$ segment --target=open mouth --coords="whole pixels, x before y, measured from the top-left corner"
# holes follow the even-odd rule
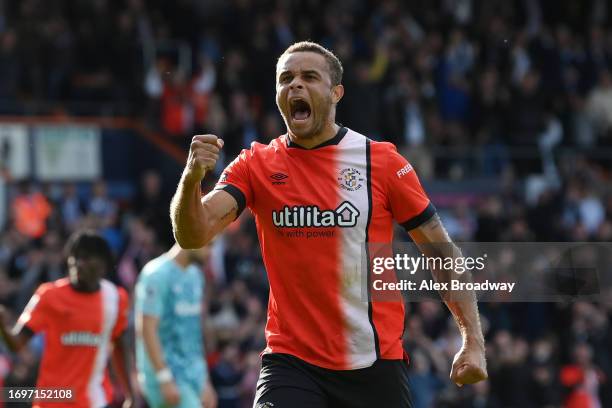
[[[291,116],[293,120],[300,121],[305,120],[309,118],[311,114],[311,108],[309,104],[305,100],[301,99],[294,99],[290,101],[290,108]]]

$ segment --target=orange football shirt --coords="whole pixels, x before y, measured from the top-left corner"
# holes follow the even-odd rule
[[[239,212],[247,206],[254,214],[262,253],[270,284],[265,353],[288,353],[320,367],[334,369],[356,369],[371,366],[376,359],[403,359],[402,338],[404,327],[404,307],[402,302],[362,301],[361,254],[364,242],[389,243],[393,240],[393,220],[411,230],[429,219],[436,213],[411,166],[390,143],[376,142],[348,128],[342,128],[334,138],[313,149],[305,149],[292,143],[285,134],[266,145],[253,143],[250,149],[244,150],[225,170],[215,188],[229,192],[238,202]]]
[[[109,357],[112,350],[112,341],[121,335],[127,327],[128,315],[128,297],[126,291],[105,280],[101,280],[101,289],[93,293],[79,292],[72,288],[68,279],[64,278],[56,281],[43,284],[39,287],[18,320],[35,333],[44,333],[45,344],[37,382],[37,388],[63,388],[72,390],[75,398],[70,402],[50,402],[40,401],[32,406],[42,408],[50,407],[61,408],[98,408],[107,406],[112,400],[112,389],[109,382],[107,369]]]

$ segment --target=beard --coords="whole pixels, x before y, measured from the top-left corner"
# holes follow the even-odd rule
[[[291,127],[291,115],[290,108],[286,114],[279,108],[282,114],[287,129],[295,136],[300,139],[311,139],[321,134],[324,129],[332,108],[332,103],[331,96],[329,95],[321,99],[316,109],[314,102],[311,106],[311,125],[309,129],[304,129],[296,130]],[[315,110],[318,114],[314,114]]]

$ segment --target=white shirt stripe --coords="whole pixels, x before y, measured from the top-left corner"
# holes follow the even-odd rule
[[[90,403],[92,408],[100,408],[105,407],[108,403],[103,386],[104,377],[110,353],[112,349],[111,344],[111,335],[118,317],[119,309],[119,294],[116,286],[107,280],[101,280],[102,302],[102,327],[101,340],[97,351],[93,368],[88,385],[88,391]]]
[[[341,307],[344,315],[347,344],[348,360],[348,369],[357,369],[371,366],[376,361],[376,356],[373,330],[369,320],[367,301],[362,301],[361,253],[366,237],[367,220],[369,208],[367,182],[366,137],[349,129],[347,133],[338,145],[337,168],[339,204],[345,201],[350,202],[360,213],[357,226],[348,228],[341,228],[340,253],[341,280],[340,284],[341,296]]]

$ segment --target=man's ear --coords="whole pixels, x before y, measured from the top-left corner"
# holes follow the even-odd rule
[[[342,84],[338,84],[340,85],[333,86],[331,91],[332,93],[332,101],[335,105],[336,104],[341,100],[344,94],[344,88]]]

